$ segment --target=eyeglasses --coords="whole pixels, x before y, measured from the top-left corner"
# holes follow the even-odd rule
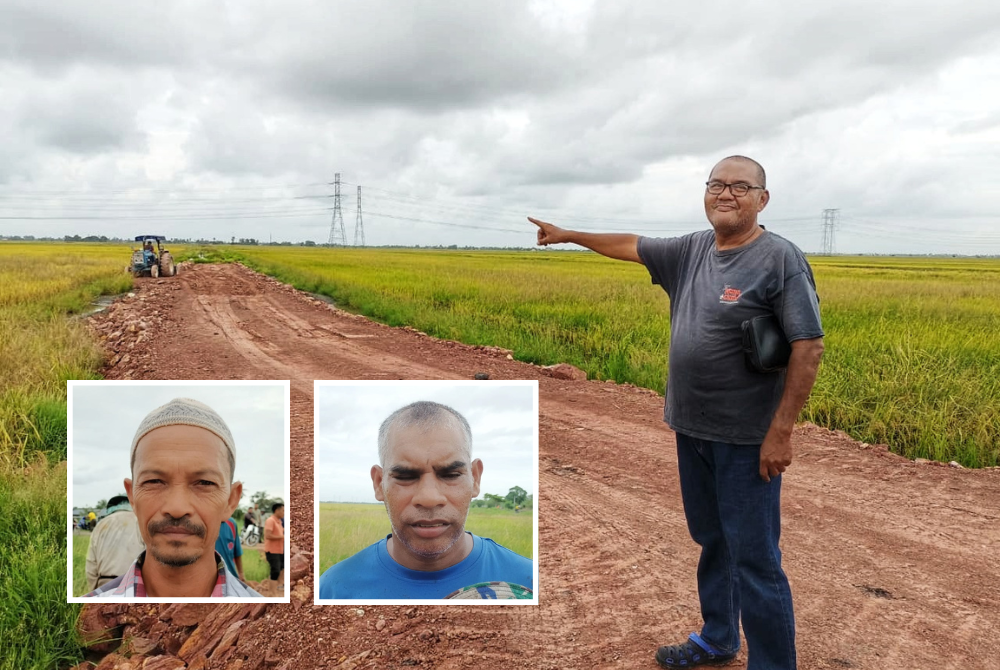
[[[739,182],[730,184],[715,180],[706,182],[708,194],[719,195],[723,193],[728,186],[732,195],[736,197],[740,197],[744,196],[752,189],[757,189],[764,190],[764,187],[758,186],[752,186],[743,182]]]

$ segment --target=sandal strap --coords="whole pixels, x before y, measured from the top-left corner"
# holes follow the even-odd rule
[[[708,655],[722,656],[726,654],[704,640],[698,633],[692,632],[689,637],[689,639],[703,649]]]

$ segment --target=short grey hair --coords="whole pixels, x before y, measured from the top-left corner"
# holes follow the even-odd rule
[[[379,464],[384,466],[389,447],[389,436],[393,429],[420,425],[428,427],[436,426],[451,420],[457,424],[463,436],[467,454],[471,461],[472,447],[472,434],[470,425],[463,415],[456,410],[446,405],[431,401],[417,401],[396,410],[383,421],[378,432],[378,448]]]

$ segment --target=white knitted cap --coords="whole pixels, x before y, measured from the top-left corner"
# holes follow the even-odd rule
[[[221,439],[235,462],[235,444],[232,434],[220,415],[208,406],[196,400],[188,398],[175,398],[169,402],[151,411],[140,424],[132,441],[130,452],[130,461],[142,436],[157,428],[170,425],[188,425],[200,427],[209,430]]]

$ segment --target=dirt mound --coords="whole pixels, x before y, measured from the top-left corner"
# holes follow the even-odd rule
[[[110,667],[142,657],[147,667],[229,668],[611,668],[653,668],[656,646],[684,638],[700,624],[695,580],[698,551],[687,535],[677,480],[673,435],[662,423],[662,398],[650,391],[617,384],[557,379],[537,367],[513,361],[506,351],[437,340],[410,329],[391,328],[354,316],[238,265],[187,267],[176,279],[139,279],[134,294],[91,320],[109,353],[109,379],[290,379],[292,387],[292,496],[289,506],[291,540],[301,547],[313,547],[312,388],[314,379],[496,379],[540,379],[539,606],[313,607],[311,566],[293,585],[291,604],[180,610],[175,605],[87,606],[84,622],[102,616],[140,644],[103,659]],[[801,668],[990,668],[1000,650],[1000,472],[923,466],[816,426],[802,426],[794,434],[795,460],[783,479],[783,553],[796,607],[799,657]],[[732,668],[746,667],[744,650]]]

